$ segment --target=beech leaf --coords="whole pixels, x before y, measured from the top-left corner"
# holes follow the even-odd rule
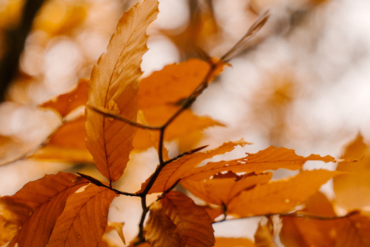
[[[160,201],[156,201],[150,208],[150,213],[148,221],[145,228],[145,239],[149,242],[151,247],[180,247],[180,238],[177,232],[176,226],[171,219],[162,208],[162,205]]]
[[[235,178],[225,178],[211,179],[199,181],[187,180],[180,183],[193,194],[208,203],[217,205],[221,206],[226,205],[236,196],[244,190],[250,189],[259,184],[264,184],[268,182],[272,177],[272,173],[268,173],[266,174],[250,175],[235,181]]]
[[[101,241],[102,237],[107,225],[107,217],[110,204],[117,195],[112,191],[104,187],[98,187],[93,184],[89,184],[82,192],[78,191],[69,197],[66,203],[66,205],[62,213],[56,222],[56,223],[47,246],[47,247],[58,246],[77,246],[90,247],[97,246]]]
[[[179,159],[172,162],[167,165],[163,168],[158,176],[149,192],[150,193],[163,192],[170,188],[176,181],[184,177],[187,173],[189,169],[200,164],[204,160],[212,157],[218,155],[228,152],[232,151],[237,145],[243,146],[249,143],[241,139],[240,141],[223,143],[223,145],[215,149],[204,152],[200,152],[189,155],[184,156]],[[141,190],[135,193],[140,194],[146,187],[151,178],[150,176],[142,185]]]
[[[266,149],[262,150],[255,154],[247,154],[247,156],[243,158],[227,161],[211,162],[202,167],[192,169],[184,179],[202,180],[208,178],[214,174],[225,171],[242,172],[250,173],[251,172],[260,173],[269,170],[276,170],[282,168],[293,170],[301,169],[303,165],[306,161],[313,161],[336,162],[336,159],[330,156],[321,157],[321,156],[313,154],[307,157],[298,156],[292,149],[287,149],[282,147],[278,148],[271,146]]]
[[[176,230],[178,234],[180,239],[181,247],[189,246],[206,247],[210,247],[214,245],[215,240],[213,235],[212,220],[204,208],[195,204],[191,199],[180,192],[174,192],[172,191],[167,194],[164,197],[161,201],[163,210],[176,226]]]
[[[17,215],[19,226],[21,226],[16,236],[8,246],[14,246],[18,243],[18,246],[43,247],[46,245],[51,234],[56,221],[63,211],[67,198],[82,186],[87,184],[88,181],[73,174],[60,172],[56,175],[48,175],[38,180],[28,183],[19,191],[15,195],[3,197],[0,200],[0,204],[8,211],[12,212]]]
[[[121,115],[126,118],[136,122],[138,109],[137,96],[138,80],[142,73],[140,67],[142,55],[149,49],[146,46],[147,37],[146,29],[152,21],[156,18],[158,11],[158,4],[157,0],[146,0],[133,6],[128,12],[124,13],[117,26],[116,32],[112,37],[108,46],[107,53],[102,55],[99,59],[97,64],[93,69],[89,85],[88,96],[88,103],[93,106],[102,107]],[[86,145],[93,156],[98,170],[111,182],[117,181],[123,173],[129,159],[129,155],[132,149],[132,141],[137,128],[120,121],[108,118],[91,110],[87,109],[86,114]]]
[[[303,203],[321,187],[324,183],[341,172],[322,170],[313,170],[311,171],[304,171],[293,177],[270,182],[268,184],[258,185],[253,189],[242,192],[230,202],[227,209],[228,213],[234,214],[241,217],[253,215],[258,215],[278,213],[284,213],[295,208],[297,206]]]

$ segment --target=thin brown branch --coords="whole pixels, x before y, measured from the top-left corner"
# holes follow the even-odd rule
[[[102,107],[94,106],[87,104],[86,107],[94,111],[107,117],[113,118],[126,123],[132,126],[133,126],[144,129],[156,130],[160,130],[164,127],[158,126],[151,126],[138,123],[125,118],[110,111]]]
[[[231,55],[239,48],[260,29],[262,28],[267,21],[270,15],[269,11],[267,10],[255,21],[243,37],[228,51],[224,54],[221,58],[222,61],[227,62],[231,59]]]

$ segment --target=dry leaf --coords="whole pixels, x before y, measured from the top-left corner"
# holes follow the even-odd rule
[[[145,239],[149,242],[151,247],[179,247],[181,246],[180,242],[180,238],[175,225],[170,218],[163,209],[160,201],[156,201],[150,208],[150,213],[148,221],[145,227]]]
[[[105,231],[105,232],[109,232],[113,230],[115,230],[118,234],[124,244],[126,244],[126,243],[123,233],[123,228],[122,230],[124,223],[122,222],[108,222],[107,227]]]
[[[368,146],[364,142],[362,136],[359,134],[354,141],[347,146],[342,158],[362,159],[356,163],[348,162],[339,163],[337,167],[337,171],[347,171],[351,173],[341,175],[334,178],[333,183],[336,196],[336,203],[340,206],[350,211],[370,206],[370,196],[364,196],[366,195],[370,195],[370,152]]]
[[[176,230],[178,234],[180,239],[181,247],[189,246],[206,247],[210,247],[214,245],[215,240],[213,235],[212,220],[207,213],[204,208],[198,206],[189,198],[183,194],[179,192],[169,192],[161,201],[163,210],[176,226]]]
[[[243,146],[249,144],[243,140],[225,143],[223,145],[215,149],[204,152],[195,153],[193,154],[184,156],[179,159],[172,162],[164,167],[161,171],[159,175],[149,192],[150,193],[163,192],[172,186],[178,180],[184,177],[187,173],[189,169],[198,165],[204,160],[212,157],[216,155],[224,154],[224,153],[232,151],[237,145]],[[150,176],[142,185],[141,190],[135,193],[141,193],[146,187],[151,178]]]
[[[259,174],[255,175],[247,176],[236,181],[235,182],[235,178],[227,178],[211,179],[199,181],[194,181],[188,179],[180,183],[193,194],[208,203],[217,205],[221,206],[224,205],[228,205],[231,200],[242,192],[242,191],[250,189],[254,187],[258,184],[264,184],[268,182],[272,177],[272,173],[268,173],[266,174]]]
[[[334,158],[330,156],[321,157],[321,156],[313,154],[307,157],[303,157],[295,154],[294,150],[281,147],[277,148],[270,146],[270,147],[255,154],[249,154],[243,158],[227,161],[211,162],[204,166],[203,167],[195,168],[188,172],[186,178],[196,180],[206,179],[214,174],[225,171],[242,172],[250,173],[251,172],[260,173],[269,170],[276,170],[282,168],[293,170],[301,169],[304,163],[309,160],[329,162],[337,162]]]
[[[17,219],[21,219],[19,223],[20,228],[16,236],[8,246],[21,246],[44,247],[47,243],[57,219],[61,215],[68,197],[81,187],[89,182],[88,181],[73,174],[60,172],[56,175],[48,175],[38,180],[28,183],[19,191],[15,195],[3,197],[0,199],[0,203],[7,211],[16,214]]]
[[[89,184],[84,190],[80,192],[78,191],[69,197],[63,212],[57,220],[49,241],[46,247],[59,246],[82,246],[86,247],[97,246],[101,241],[102,236],[107,225],[107,217],[110,204],[117,195],[112,191],[104,187],[98,187],[93,184]]]
[[[87,101],[87,85],[89,81],[89,79],[80,79],[75,89],[68,93],[60,95],[56,98],[42,104],[40,107],[47,108],[51,108],[57,111],[63,117],[64,117],[74,110],[80,106],[85,105]]]
[[[156,18],[158,11],[158,2],[155,0],[147,0],[143,2],[140,2],[123,15],[119,22],[115,33],[112,37],[108,46],[107,53],[102,55],[93,70],[91,76],[88,93],[88,103],[94,106],[103,107],[133,121],[136,121],[138,108],[137,99],[137,86],[138,80],[142,73],[140,67],[142,55],[147,51],[146,42],[147,40],[146,29],[151,22]],[[86,110],[86,145],[93,156],[98,170],[111,182],[117,181],[123,173],[129,159],[129,155],[132,149],[132,141],[137,128],[117,120],[110,119],[91,110]]]
[[[254,188],[250,190],[241,192],[241,194],[233,199],[228,206],[228,213],[234,214],[240,216],[240,217],[254,215],[260,215],[278,213],[284,213],[295,208],[297,206],[303,203],[321,187],[325,183],[330,179],[340,173],[335,171],[321,170],[314,170],[310,171],[304,171],[295,176],[288,179],[284,179],[270,182],[270,183],[262,185],[258,185]]]

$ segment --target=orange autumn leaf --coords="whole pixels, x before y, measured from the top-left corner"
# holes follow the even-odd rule
[[[237,145],[243,146],[249,143],[241,139],[240,141],[223,143],[223,145],[215,149],[204,152],[195,153],[193,154],[184,156],[170,163],[163,168],[158,176],[149,192],[150,193],[162,192],[166,190],[172,186],[178,180],[184,177],[187,173],[189,169],[200,164],[204,160],[212,157],[218,155],[228,152],[232,151]],[[151,178],[150,176],[142,185],[141,190],[135,193],[141,193],[146,188]]]
[[[112,201],[117,195],[113,191],[103,187],[99,187],[89,183],[83,191],[77,191],[67,199],[66,205],[62,213],[56,222],[47,247],[59,246],[85,246],[83,247],[97,246],[100,242],[107,225],[107,216],[109,207]]]
[[[60,215],[61,215],[68,197],[82,186],[87,184],[88,181],[73,174],[60,172],[56,175],[48,175],[38,180],[28,183],[19,191],[15,195],[3,197],[0,199],[0,203],[6,211],[14,213],[19,220],[19,229],[17,234],[8,246],[23,246],[42,247],[46,245],[51,234],[56,221]]]
[[[212,78],[207,79],[207,76],[212,66],[208,63],[198,59],[190,59],[183,63],[167,65],[160,71],[153,72],[151,75],[141,80],[139,85],[138,98],[140,109],[143,111],[147,124],[154,126],[159,126],[164,124],[179,108],[181,102],[191,95],[199,86],[203,82]],[[165,135],[165,140],[171,140],[191,132],[201,130],[213,126],[224,126],[224,125],[208,117],[200,117],[193,114],[191,110],[187,109],[171,123],[166,130]],[[139,130],[134,140],[135,147],[144,149],[150,147],[152,143],[147,140],[149,138],[145,130]],[[191,125],[187,124],[191,121]]]
[[[235,178],[225,178],[211,179],[199,181],[187,180],[180,183],[193,194],[208,203],[217,205],[221,206],[226,205],[236,196],[244,190],[250,189],[254,187],[258,184],[264,184],[268,182],[272,177],[272,173],[268,173],[264,174],[260,174],[243,177],[239,180],[235,181]]]
[[[168,192],[161,201],[163,210],[176,226],[176,230],[178,235],[179,235],[181,247],[187,246],[208,247],[213,246],[215,240],[213,235],[212,220],[207,213],[204,208],[195,204],[190,198],[179,192]]]
[[[243,172],[251,173],[252,172],[258,173],[269,170],[276,170],[282,168],[293,170],[301,169],[303,165],[306,161],[313,161],[336,162],[336,159],[328,155],[324,157],[313,154],[307,157],[297,155],[293,149],[287,149],[282,147],[278,148],[271,146],[266,149],[262,150],[255,154],[247,154],[247,156],[243,158],[227,161],[211,162],[202,167],[196,168],[192,168],[184,178],[198,180],[206,179],[213,175],[224,171]]]
[[[47,108],[51,108],[57,111],[63,118],[67,115],[72,111],[80,106],[85,105],[87,101],[87,85],[89,81],[89,79],[80,79],[75,89],[74,89],[68,93],[60,95],[54,99],[51,100],[40,105],[40,107]]]
[[[283,226],[280,234],[282,242],[287,246],[294,247],[309,247],[313,246],[324,247],[333,247],[337,246],[350,247],[357,247],[370,246],[370,237],[368,233],[370,229],[370,220],[369,215],[363,214],[356,212],[348,216],[341,218],[324,220],[308,218],[302,218],[282,217]]]
[[[244,238],[232,238],[216,237],[216,241],[214,247],[255,247],[254,243],[250,239]]]
[[[240,216],[240,217],[254,215],[258,215],[278,213],[284,213],[293,209],[297,206],[303,203],[321,187],[327,181],[340,173],[335,171],[321,170],[313,170],[311,171],[304,171],[293,177],[270,182],[268,184],[258,185],[253,189],[242,192],[230,202],[227,209],[228,213]]]
[[[65,123],[51,135],[50,139],[46,145],[39,149],[34,152],[30,157],[37,159],[50,160],[64,161],[71,162],[92,162],[93,160],[91,155],[88,151],[85,144],[85,120],[86,120],[84,116],[81,116],[76,119]]]
[[[121,115],[126,118],[136,122],[138,109],[137,98],[137,86],[138,80],[142,73],[140,67],[142,55],[147,51],[146,43],[147,39],[146,30],[149,24],[156,18],[158,11],[158,2],[155,0],[147,0],[137,4],[124,14],[120,20],[117,27],[116,32],[112,37],[108,46],[107,52],[100,57],[96,66],[94,66],[91,76],[88,93],[88,103],[93,106],[102,107]],[[86,145],[93,156],[98,170],[111,182],[117,181],[123,173],[129,158],[129,154],[133,148],[132,141],[136,131],[136,128],[123,122],[106,117],[91,110],[86,110]]]
[[[337,167],[337,171],[345,171],[350,173],[344,174],[334,178],[333,183],[336,200],[337,205],[348,210],[353,210],[360,209],[364,207],[370,206],[370,197],[365,195],[370,195],[370,154],[369,147],[365,144],[361,135],[359,134],[354,141],[347,146],[342,158],[347,158],[362,159],[356,163],[348,162],[339,163]]]
[[[157,201],[150,208],[150,213],[149,218],[144,230],[145,232],[145,240],[149,243],[151,247],[179,247],[181,246],[180,242],[180,238],[175,225],[172,221],[170,217],[166,214],[165,210],[163,210],[161,202]]]

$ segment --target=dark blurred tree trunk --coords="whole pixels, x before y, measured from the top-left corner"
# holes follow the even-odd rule
[[[4,101],[6,92],[10,84],[14,79],[17,75],[19,66],[19,62],[20,56],[23,50],[25,45],[25,41],[32,27],[33,21],[38,11],[41,7],[44,1],[45,0],[27,0],[24,6],[23,15],[17,28],[6,31],[4,43],[5,51],[3,56],[0,60],[0,102]]]

